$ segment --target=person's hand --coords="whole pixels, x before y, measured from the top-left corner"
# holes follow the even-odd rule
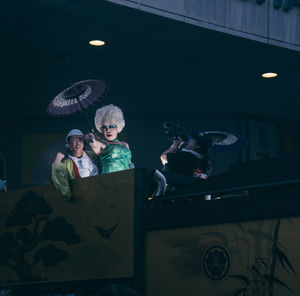
[[[173,144],[170,147],[170,148],[163,152],[160,158],[163,165],[167,164],[168,163],[167,156],[168,153],[175,153],[179,148],[183,142],[183,139],[181,137],[177,137],[177,138],[173,140]]]
[[[59,152],[58,152],[56,156],[56,160],[60,162],[61,162],[64,157],[65,159],[65,155],[63,153]]]
[[[57,169],[59,164],[60,164],[63,158],[65,158],[65,155],[63,153],[59,152],[58,152],[55,159],[54,163],[54,167]]]
[[[105,148],[106,145],[102,142],[101,141],[99,137],[95,134],[91,133],[87,133],[89,134],[85,135],[85,138],[90,147],[94,152],[94,153],[98,155],[101,151],[101,150]]]
[[[101,138],[95,133],[88,133],[85,135],[85,139],[87,143],[89,143],[93,141],[94,139],[101,142]]]
[[[179,149],[179,148],[183,142],[183,139],[182,138],[178,136],[177,138],[173,140],[173,145],[172,145],[175,149]]]

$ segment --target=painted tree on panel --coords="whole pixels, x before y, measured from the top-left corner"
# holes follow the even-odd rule
[[[0,265],[4,265],[15,271],[19,281],[24,282],[33,281],[48,280],[38,275],[34,274],[34,267],[42,263],[45,267],[56,266],[59,262],[67,260],[69,257],[67,250],[61,249],[50,243],[39,248],[40,243],[47,241],[56,242],[63,242],[67,245],[79,244],[81,239],[72,225],[68,223],[64,217],[56,217],[51,220],[49,216],[53,211],[52,207],[48,204],[44,197],[39,195],[33,191],[27,191],[16,203],[14,207],[9,214],[5,224],[6,228],[15,228],[15,231],[6,231],[0,235]]]

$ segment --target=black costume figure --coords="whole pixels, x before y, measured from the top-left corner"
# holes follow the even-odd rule
[[[208,136],[196,133],[192,133],[187,142],[187,145],[182,150],[183,141],[180,137],[174,140],[172,146],[161,155],[161,160],[167,169],[165,174],[167,177],[168,184],[172,183],[181,184],[181,185],[194,183],[195,179],[207,179],[210,171],[210,162],[207,154],[211,144],[211,140]]]

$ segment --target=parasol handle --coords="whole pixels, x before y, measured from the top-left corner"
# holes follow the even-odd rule
[[[93,134],[94,133],[95,133],[94,129],[88,116],[86,112],[85,111],[85,110],[81,104],[80,100],[77,98],[76,98],[80,106],[80,108],[84,115],[88,123],[89,127],[89,128]]]

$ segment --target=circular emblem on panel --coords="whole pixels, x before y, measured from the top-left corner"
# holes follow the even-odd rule
[[[227,274],[229,270],[230,264],[230,258],[229,253],[224,247],[217,245],[213,245],[207,249],[203,257],[203,268],[206,275],[209,279],[216,280],[220,280],[224,278]]]

